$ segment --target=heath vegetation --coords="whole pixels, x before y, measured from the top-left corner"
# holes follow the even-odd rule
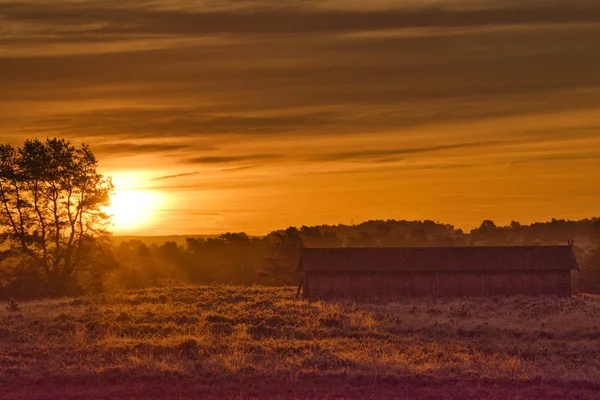
[[[295,299],[294,287],[203,285],[172,285],[107,294],[50,300],[21,302],[16,310],[4,307],[0,311],[0,383],[16,398],[36,397],[54,391],[64,396],[108,396],[103,388],[109,383],[114,396],[140,395],[136,398],[168,397],[183,398],[205,392],[206,397],[264,398],[353,397],[375,394],[380,398],[421,397],[435,389],[437,398],[508,398],[517,394],[553,398],[599,398],[600,382],[600,296],[580,295],[570,298],[442,299],[405,300],[393,303],[309,302]]]

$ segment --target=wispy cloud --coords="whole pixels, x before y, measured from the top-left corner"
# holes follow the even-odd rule
[[[151,179],[153,181],[172,179],[197,175],[201,172],[197,171],[194,171],[194,172],[181,173],[156,177]]]
[[[275,5],[267,1],[245,2],[242,7],[234,2],[222,2],[220,9],[210,9],[209,3],[202,3],[203,8],[182,7],[164,2],[153,5],[147,2],[60,2],[47,3],[38,1],[2,2],[2,12],[8,20],[32,22],[38,25],[51,24],[53,33],[59,35],[86,35],[161,34],[196,35],[219,34],[329,34],[337,32],[377,30],[401,27],[458,27],[487,25],[596,22],[600,6],[594,1],[578,0],[576,6],[567,1],[544,2],[510,2],[490,1],[479,6],[455,7],[456,3],[445,6],[438,3],[434,6],[423,3],[422,7],[404,6],[399,2],[389,2],[387,7],[370,8],[366,6],[359,8],[345,7],[339,2],[340,7],[330,8],[319,7],[317,2],[292,2]]]
[[[236,162],[243,162],[258,161],[271,160],[281,158],[284,156],[280,154],[246,154],[248,155],[222,156],[209,156],[197,157],[184,160],[184,162],[192,164],[226,164]]]
[[[422,147],[406,148],[366,149],[354,151],[341,152],[318,155],[311,159],[315,161],[336,161],[359,160],[376,160],[380,162],[395,161],[398,157],[407,155],[433,152],[446,150],[450,150],[470,148],[479,148],[507,144],[506,142],[498,141],[486,141],[482,142],[462,143],[436,145]]]
[[[510,164],[516,164],[548,162],[554,161],[558,162],[563,161],[594,160],[600,160],[600,152],[586,152],[588,153],[572,152],[569,153],[565,152],[555,152],[548,154],[531,154],[525,157],[520,157],[514,160],[511,160]]]
[[[119,155],[127,155],[143,153],[160,153],[184,150],[188,150],[193,147],[189,145],[164,143],[151,143],[139,144],[123,142],[121,143],[117,143],[94,145],[94,151],[100,154]]]

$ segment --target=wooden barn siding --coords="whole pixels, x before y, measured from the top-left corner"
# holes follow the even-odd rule
[[[451,272],[416,273],[398,272],[306,272],[304,288],[305,297],[313,299],[352,298],[434,297],[498,297],[520,295],[538,295],[571,296],[570,271],[522,271],[471,273]]]

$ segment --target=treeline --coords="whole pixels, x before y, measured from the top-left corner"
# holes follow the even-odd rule
[[[244,233],[227,233],[214,238],[188,238],[183,246],[171,241],[161,244],[146,245],[140,240],[130,240],[119,244],[115,249],[115,257],[121,266],[114,275],[114,281],[107,286],[119,285],[129,288],[151,285],[165,279],[199,282],[219,282],[237,284],[298,284],[300,276],[297,268],[299,247],[443,246],[500,245],[543,245],[566,244],[571,240],[575,240],[574,249],[582,271],[573,274],[574,290],[578,292],[600,293],[600,219],[586,219],[578,221],[554,220],[547,222],[524,225],[514,222],[506,226],[498,226],[487,219],[477,228],[467,233],[450,225],[427,221],[413,221],[381,220],[369,221],[356,225],[331,225],[292,227],[285,230],[274,231],[263,237],[251,237]]]
[[[354,225],[330,225],[293,227],[272,232],[262,237],[254,237],[243,233],[226,233],[216,237],[188,237],[183,245],[171,241],[149,245],[136,238],[121,242],[102,254],[103,263],[112,265],[100,278],[83,269],[76,275],[81,291],[107,291],[145,287],[170,281],[210,283],[285,285],[299,284],[298,258],[301,246],[312,247],[432,246],[511,245],[543,245],[566,244],[571,240],[575,241],[574,248],[581,271],[573,273],[573,288],[575,292],[600,293],[600,219],[595,218],[576,221],[556,220],[525,225],[514,222],[505,226],[498,226],[487,219],[477,228],[465,233],[451,225],[428,221],[373,220]],[[35,296],[35,291],[31,292],[26,276],[20,278],[0,273],[0,297],[26,297]]]

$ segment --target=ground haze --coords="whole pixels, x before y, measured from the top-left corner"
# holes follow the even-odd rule
[[[214,286],[169,286],[82,298],[20,302],[18,309],[0,308],[0,382],[4,399],[63,398],[279,398],[420,398],[445,399],[566,398],[597,399],[600,395],[600,296],[579,295],[570,299],[542,298],[404,300],[390,304],[330,303],[295,300],[295,287]]]

